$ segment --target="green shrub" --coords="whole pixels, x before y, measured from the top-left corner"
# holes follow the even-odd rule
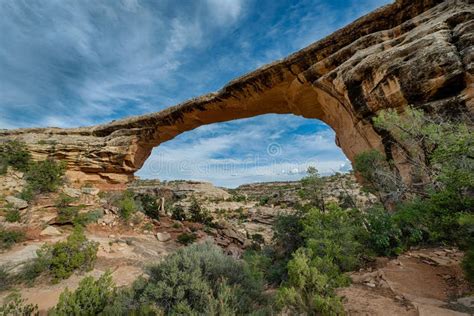
[[[53,160],[43,160],[45,161],[33,162],[31,163],[26,174],[26,178],[28,187],[34,192],[42,193],[47,192],[52,192],[56,191],[58,187],[62,184],[63,178],[65,171],[66,165],[62,162],[57,162]]]
[[[206,224],[210,224],[212,221],[212,217],[208,211],[200,206],[197,200],[193,197],[189,209],[189,220],[195,222]]]
[[[60,193],[59,197],[56,199],[55,204],[56,208],[64,208],[69,206],[69,205],[77,200],[76,198],[71,197],[64,193]]]
[[[94,242],[88,241],[81,227],[77,226],[72,233],[68,236],[66,240],[58,242],[53,245],[45,245],[37,251],[37,257],[25,265],[21,274],[27,281],[31,282],[37,277],[43,273],[48,272],[52,278],[53,283],[59,282],[62,279],[66,279],[70,277],[75,270],[86,271],[91,270],[96,259],[96,255],[98,248],[98,243]]]
[[[260,206],[264,206],[267,205],[270,199],[268,196],[264,196],[259,199],[259,204]]]
[[[116,295],[116,290],[110,272],[106,272],[101,277],[96,280],[93,277],[89,276],[83,279],[76,290],[72,292],[67,289],[60,295],[59,301],[55,308],[49,311],[48,315],[53,316],[82,315],[97,315],[102,313],[113,301]]]
[[[10,229],[6,229],[2,227],[0,227],[0,249],[7,249],[9,248],[16,243],[17,243],[21,242],[25,240],[25,234],[23,231]]]
[[[27,149],[26,145],[18,141],[9,141],[0,145],[0,174],[5,173],[8,166],[10,166],[17,170],[24,172],[28,170],[28,167],[31,159],[31,155]]]
[[[68,278],[75,270],[88,271],[92,269],[95,261],[99,243],[88,241],[83,232],[82,228],[75,228],[72,234],[68,236],[67,240],[58,242],[52,246],[47,246],[42,255],[50,258],[49,265],[50,272],[53,278],[53,282]]]
[[[126,220],[130,219],[131,215],[136,212],[136,208],[135,201],[132,199],[134,198],[126,197],[120,202],[119,211],[119,213],[122,219]]]
[[[177,237],[177,241],[182,244],[184,245],[188,245],[195,242],[197,238],[197,235],[194,233],[190,233],[184,232]]]
[[[160,219],[159,210],[159,206],[156,200],[156,198],[148,194],[141,194],[136,197],[141,201],[141,203],[143,208],[143,212],[149,217],[158,220]]]
[[[314,208],[309,211],[304,217],[302,221],[303,227],[302,235],[305,240],[306,247],[310,249],[315,256],[320,257],[328,257],[343,271],[349,271],[357,267],[360,262],[362,250],[362,245],[357,240],[357,236],[359,236],[361,229],[347,211],[340,208],[333,204],[329,204],[326,213]]]
[[[49,257],[45,255],[42,255],[42,249],[37,250],[38,257],[28,261],[22,266],[21,271],[18,275],[19,281],[27,283],[28,285],[32,285],[38,277],[48,271],[50,263],[49,261]]]
[[[466,252],[462,262],[462,266],[465,273],[466,279],[473,284],[474,284],[474,250],[472,246],[471,249]]]
[[[13,316],[19,315],[26,316],[39,315],[38,309],[37,305],[30,304],[26,304],[24,299],[22,299],[20,293],[14,292],[6,297],[4,300],[3,305],[0,305],[0,315],[15,315]]]
[[[79,213],[73,220],[73,224],[76,225],[85,226],[88,224],[96,222],[101,218],[103,217],[103,211],[101,210],[93,210],[86,213]]]
[[[302,234],[303,229],[302,220],[304,214],[301,210],[295,213],[285,214],[278,214],[273,225],[273,242],[271,246],[263,248],[259,255],[263,257],[258,261],[269,263],[264,270],[265,277],[271,284],[279,284],[287,278],[287,265],[291,258],[294,251],[304,245],[304,240]]]
[[[8,290],[13,282],[12,277],[9,272],[7,267],[5,265],[1,265],[3,266],[0,266],[0,292],[7,290]]]
[[[18,196],[19,198],[29,202],[33,201],[35,197],[35,193],[31,187],[27,185],[28,186],[25,186]]]
[[[325,209],[325,197],[324,188],[325,182],[323,178],[319,174],[318,170],[314,167],[308,167],[307,172],[307,176],[301,179],[302,189],[298,192],[302,199],[308,200],[311,207],[314,207],[324,211]]]
[[[248,198],[244,195],[243,195],[236,194],[232,195],[232,200],[235,202],[245,202],[247,199]]]
[[[6,209],[5,218],[6,221],[11,223],[15,222],[19,222],[21,219],[21,214],[19,210],[15,208],[11,207]]]
[[[63,207],[57,210],[58,215],[55,221],[59,224],[69,224],[74,223],[74,221],[78,215],[79,209],[79,208],[75,206],[72,206],[68,207]]]
[[[400,254],[401,250],[403,249],[402,240],[402,232],[390,213],[380,206],[378,206],[368,209],[364,217],[364,222],[366,230],[365,238],[368,248],[373,250],[376,255],[385,256],[391,256]]]
[[[179,205],[177,205],[173,207],[172,212],[172,216],[171,214],[172,219],[182,221],[186,220],[186,215],[184,209]]]
[[[266,301],[262,293],[262,281],[255,279],[244,262],[236,260],[224,254],[221,249],[211,243],[206,243],[183,248],[167,257],[160,263],[149,268],[149,279],[136,282],[134,286],[134,297],[142,303],[159,307],[167,314],[174,315],[227,315],[257,313],[262,310]]]
[[[289,309],[290,314],[307,315],[340,315],[345,313],[340,299],[335,294],[334,289],[339,286],[343,286],[348,284],[347,278],[338,273],[339,269],[329,258],[314,257],[311,252],[305,249],[301,249],[294,253],[294,257],[288,264],[288,280],[284,286],[279,289],[277,301],[280,307]]]
[[[112,203],[119,208],[119,213],[120,217],[126,221],[128,221],[135,212],[142,210],[142,206],[139,201],[135,201],[134,194],[132,191],[127,190],[117,196],[112,196]]]

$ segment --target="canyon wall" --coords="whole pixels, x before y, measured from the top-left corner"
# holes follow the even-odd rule
[[[372,119],[382,108],[402,109],[410,104],[443,115],[455,115],[462,112],[472,117],[474,112],[474,0],[400,0],[381,8],[357,20],[348,26],[286,58],[260,68],[227,84],[220,91],[199,97],[156,113],[124,119],[101,125],[69,129],[53,128],[34,128],[11,130],[0,130],[0,142],[16,139],[26,142],[35,159],[53,157],[67,162],[69,178],[80,183],[123,184],[132,179],[134,172],[140,169],[154,147],[182,133],[203,125],[271,113],[292,114],[322,120],[334,129],[337,143],[352,162],[359,152],[377,148],[393,161],[405,181],[410,182],[410,171],[393,138],[373,127]]]

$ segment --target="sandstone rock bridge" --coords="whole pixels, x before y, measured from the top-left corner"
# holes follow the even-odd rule
[[[284,59],[265,66],[230,82],[218,92],[199,97],[156,113],[114,121],[108,124],[71,129],[49,128],[37,128],[10,130],[0,130],[0,141],[19,139],[27,143],[35,159],[41,159],[50,156],[67,161],[69,178],[81,182],[95,182],[105,184],[122,184],[133,178],[133,174],[142,166],[154,147],[182,133],[206,124],[251,117],[269,113],[293,114],[321,120],[333,128],[336,134],[336,142],[352,162],[356,154],[374,148],[384,152],[388,159],[392,159],[405,180],[410,177],[404,158],[390,136],[374,128],[371,118],[380,110],[386,108],[402,108],[408,105],[420,106],[429,111],[448,113],[466,112],[472,117],[474,110],[474,0],[398,0],[371,13],[329,36]]]

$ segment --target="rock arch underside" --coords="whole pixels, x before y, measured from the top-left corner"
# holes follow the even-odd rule
[[[67,162],[69,179],[79,183],[90,182],[105,185],[121,185],[133,179],[134,172],[141,168],[153,148],[179,134],[202,125],[256,116],[269,113],[292,114],[322,120],[335,130],[337,144],[352,162],[359,152],[376,148],[391,158],[406,181],[410,178],[408,171],[403,171],[405,162],[391,138],[374,128],[372,118],[380,109],[391,108],[402,109],[409,105],[419,106],[427,110],[446,114],[463,112],[472,118],[474,110],[474,0],[399,0],[367,15],[327,37],[283,59],[260,68],[229,83],[218,92],[205,95],[152,114],[128,118],[101,125],[69,129],[53,128],[34,128],[10,130],[0,130],[0,141],[16,139],[26,142],[36,160],[52,156]]]

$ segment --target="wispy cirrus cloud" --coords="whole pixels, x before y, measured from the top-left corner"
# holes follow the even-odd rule
[[[2,111],[8,113],[6,120],[22,115],[25,119],[21,121],[12,119],[14,125],[45,125],[56,121],[62,126],[68,126],[70,121],[74,124],[101,122],[113,118],[161,109],[174,101],[173,91],[180,88],[180,79],[175,74],[189,58],[194,50],[203,49],[213,37],[208,37],[218,28],[225,28],[238,20],[242,1],[236,0],[221,4],[189,1],[177,7],[170,1],[155,2],[147,1],[41,1],[5,0],[0,3],[0,98]],[[51,114],[64,117],[64,122],[47,117]]]

